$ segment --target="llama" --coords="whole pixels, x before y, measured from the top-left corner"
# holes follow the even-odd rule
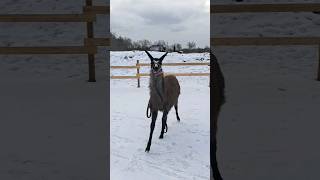
[[[164,75],[162,69],[162,62],[165,57],[168,53],[166,53],[160,58],[153,58],[149,52],[145,51],[149,57],[151,61],[150,79],[149,86],[150,93],[150,97],[147,110],[147,118],[151,117],[152,119],[150,127],[150,133],[148,143],[145,151],[148,152],[150,151],[152,137],[156,121],[159,110],[163,112],[162,121],[162,126],[161,133],[159,137],[162,140],[164,133],[166,133],[168,129],[167,124],[167,116],[173,105],[175,108],[177,121],[181,121],[178,112],[178,98],[180,94],[180,87],[179,83],[177,79],[174,75]],[[149,108],[151,111],[151,116],[148,115]]]
[[[217,124],[218,118],[220,111],[221,107],[225,102],[225,93],[224,95],[225,84],[224,77],[219,65],[218,61],[216,57],[213,53],[210,52],[210,70],[212,74],[210,81],[210,87],[212,88],[212,92],[211,99],[212,104],[211,108],[213,109],[212,113],[212,117],[210,125],[210,161],[214,179],[217,180],[223,180],[219,171],[216,157],[217,147],[217,129],[218,131]]]

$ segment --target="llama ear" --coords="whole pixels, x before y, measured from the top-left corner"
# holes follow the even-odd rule
[[[162,62],[165,57],[168,53],[167,51],[161,58],[158,59]]]
[[[153,58],[151,54],[147,51],[145,49],[145,51],[149,57],[151,61],[152,59],[153,61]]]

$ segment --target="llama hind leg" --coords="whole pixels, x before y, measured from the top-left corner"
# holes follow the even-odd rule
[[[210,136],[210,163],[212,171],[212,174],[214,178],[214,180],[223,180],[223,179],[220,173],[218,166],[216,154],[217,152],[217,147],[216,136],[214,135],[212,136]]]
[[[148,143],[146,148],[145,151],[148,152],[150,151],[151,144],[152,140],[153,132],[154,130],[157,117],[158,111],[154,111],[153,113],[152,111],[152,121],[150,127],[150,133]]]
[[[223,179],[221,175],[218,167],[217,156],[217,123],[219,111],[213,111],[215,112],[214,114],[213,121],[210,122],[210,161],[212,172],[212,174],[214,178],[214,180],[221,180]]]
[[[173,106],[175,107],[176,115],[177,120],[180,122],[180,118],[178,112],[178,103],[177,103]]]
[[[162,126],[161,133],[159,137],[161,139],[163,139],[163,135],[165,130],[167,127],[167,118],[168,112],[169,111],[165,110],[163,112],[162,122]]]

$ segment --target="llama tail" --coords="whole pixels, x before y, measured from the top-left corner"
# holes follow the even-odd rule
[[[150,107],[150,100],[147,107],[146,114],[147,118],[150,118],[151,116],[151,110],[149,113]]]

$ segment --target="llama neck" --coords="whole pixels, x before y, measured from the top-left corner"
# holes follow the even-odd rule
[[[151,96],[159,97],[162,101],[163,100],[164,90],[164,78],[163,73],[159,74],[156,74],[151,71],[150,74],[150,86],[149,84]]]
[[[150,83],[152,83],[152,85],[156,85],[160,82],[162,82],[164,78],[162,70],[161,72],[154,73],[151,69],[150,74]]]

